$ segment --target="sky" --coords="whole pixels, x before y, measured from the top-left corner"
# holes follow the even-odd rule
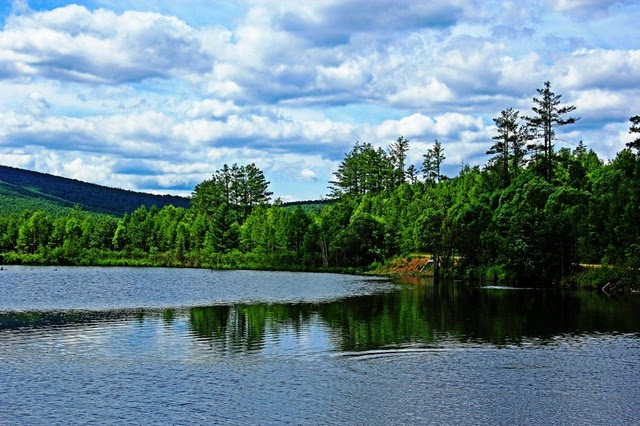
[[[272,0],[86,0],[73,3],[61,0],[0,0],[0,164],[23,168],[131,190],[186,195],[225,164],[255,164],[264,171],[275,197],[290,201],[325,197],[333,172],[357,140],[385,148],[401,135],[410,140],[409,162],[419,166],[422,156],[437,138],[445,150],[444,173],[454,177],[464,164],[484,166],[495,129],[493,118],[509,106],[530,116],[533,97],[547,79],[562,101],[576,106],[577,123],[560,129],[556,146],[572,148],[581,140],[605,159],[612,159],[630,139],[628,117],[640,114],[640,1],[632,0],[443,1],[351,0],[278,1]]]

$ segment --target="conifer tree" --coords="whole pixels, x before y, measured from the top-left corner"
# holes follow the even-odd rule
[[[490,163],[498,165],[505,187],[509,184],[512,175],[516,177],[523,162],[526,151],[526,143],[530,138],[526,126],[519,125],[519,111],[515,111],[511,108],[501,111],[501,115],[497,118],[493,119],[497,128],[497,135],[491,138],[495,142],[486,153],[495,156],[490,159]]]
[[[389,156],[394,168],[394,183],[396,186],[402,184],[405,180],[405,165],[406,155],[409,149],[409,140],[401,136],[396,141],[391,144],[389,151]]]
[[[253,163],[246,166],[239,166],[235,163],[230,167],[226,164],[214,173],[211,179],[200,183],[196,186],[191,198],[191,204],[196,212],[204,214],[209,218],[215,215],[220,205],[225,204],[231,208],[229,212],[241,225],[246,219],[252,209],[261,203],[268,203],[273,192],[268,190],[269,184],[262,171]]]
[[[560,102],[561,94],[557,95],[550,90],[550,81],[545,81],[543,89],[536,89],[540,97],[533,97],[534,105],[531,109],[537,114],[526,118],[530,129],[534,132],[533,137],[541,142],[530,145],[530,148],[536,151],[537,159],[542,162],[543,174],[547,181],[551,183],[553,172],[554,148],[554,141],[556,138],[555,127],[562,126],[575,123],[579,118],[570,117],[564,119],[564,115],[574,111],[577,107],[570,105],[560,107]]]
[[[406,172],[406,176],[409,182],[409,183],[413,184],[417,183],[418,175],[418,171],[414,165],[413,164],[408,167]]]
[[[331,182],[329,197],[336,198],[347,196],[355,197],[370,193],[377,194],[383,191],[393,189],[397,184],[393,176],[396,176],[394,167],[390,158],[382,148],[375,148],[369,143],[356,142],[353,148],[345,157],[334,174],[334,178]]]
[[[640,133],[640,116],[637,115],[630,118],[629,120],[632,124],[629,130],[629,134],[636,134]],[[635,140],[625,144],[630,148],[636,149],[640,155],[640,136],[635,139]]]
[[[430,182],[439,181],[442,177],[440,171],[442,162],[446,159],[441,143],[437,140],[435,140],[434,146],[428,150],[426,154],[423,155],[423,173],[425,180]]]

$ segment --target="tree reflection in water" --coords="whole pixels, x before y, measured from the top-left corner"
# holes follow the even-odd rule
[[[405,284],[395,291],[373,295],[352,297],[326,303],[268,304],[248,304],[156,310],[0,313],[0,331],[43,329],[54,333],[56,329],[104,323],[127,321],[141,322],[161,319],[165,326],[170,326],[176,321],[187,321],[190,334],[196,341],[204,343],[223,353],[258,351],[268,345],[266,339],[290,332],[299,342],[314,326],[325,330],[333,347],[327,350],[362,351],[405,346],[434,347],[455,344],[471,344],[516,345],[534,341],[538,344],[549,344],[556,336],[595,333],[640,333],[639,297],[610,298],[594,292],[568,291],[491,289],[479,288],[459,283],[436,284],[415,279],[403,279]]]

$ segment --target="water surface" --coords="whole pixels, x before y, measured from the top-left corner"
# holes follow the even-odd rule
[[[11,268],[0,273],[0,424],[177,423],[261,423],[438,424],[517,423],[556,424],[638,424],[640,420],[640,301],[637,297],[611,298],[594,293],[476,288],[459,284],[436,285],[409,279],[399,282],[347,275],[171,269],[88,268]]]

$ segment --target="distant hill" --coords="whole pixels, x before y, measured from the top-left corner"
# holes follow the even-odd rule
[[[0,214],[19,213],[25,209],[36,210],[44,210],[53,214],[64,212],[77,204],[87,211],[120,216],[126,212],[131,212],[143,205],[149,208],[154,205],[161,208],[167,205],[187,208],[191,205],[189,199],[185,197],[166,195],[157,195],[114,188],[98,185],[38,172],[5,166],[0,166]]]
[[[307,214],[312,211],[317,213],[325,207],[335,202],[335,200],[309,200],[307,201],[301,201],[285,202],[281,205],[284,207],[291,208],[301,207]]]

